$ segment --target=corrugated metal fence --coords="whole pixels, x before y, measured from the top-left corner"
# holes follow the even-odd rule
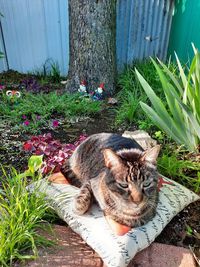
[[[168,43],[171,25],[171,21],[174,3],[174,0],[125,0],[119,0],[117,8],[117,53],[118,69],[122,68],[124,64],[131,64],[133,60],[141,60],[147,57],[152,56],[156,56],[164,60],[167,54]]]
[[[200,0],[194,0],[192,1],[176,1],[174,13],[172,21],[172,27],[169,44],[169,55],[170,53],[174,59],[174,52],[175,50],[180,60],[185,63],[192,60],[194,54],[191,43],[194,43],[195,47],[200,51],[200,25],[199,21],[200,17]]]
[[[33,71],[41,67],[47,59],[51,59],[58,63],[62,74],[66,74],[68,70],[69,53],[68,10],[68,0],[63,0],[0,0],[0,11],[5,16],[1,19],[2,31],[0,34],[0,50],[6,52],[7,58],[0,62],[0,71],[9,68],[22,72]],[[137,59],[141,60],[149,56],[157,56],[162,59],[166,58],[174,0],[117,0],[117,31],[116,42],[117,60],[118,70],[123,69],[124,64],[130,64]]]
[[[63,74],[66,74],[68,69],[68,56],[69,52],[68,47],[68,0],[0,0],[0,11],[4,16],[1,20],[7,55],[8,64],[9,68],[23,72],[32,71],[41,67],[48,58],[58,62],[60,69]]]

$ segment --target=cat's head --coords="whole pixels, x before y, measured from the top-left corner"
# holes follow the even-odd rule
[[[105,162],[105,166],[107,167],[107,174],[105,178],[105,182],[108,188],[112,193],[113,195],[118,196],[122,199],[122,203],[127,203],[127,207],[130,205],[131,208],[135,208],[135,214],[145,213],[145,209],[150,209],[155,210],[157,199],[157,189],[158,175],[156,165],[157,158],[161,147],[157,145],[152,148],[145,151],[142,151],[138,149],[122,149],[116,153],[110,149],[104,149],[103,153]]]

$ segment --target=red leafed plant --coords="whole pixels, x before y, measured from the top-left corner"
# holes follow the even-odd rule
[[[66,159],[70,157],[77,146],[88,137],[84,136],[86,135],[80,135],[79,139],[73,144],[64,144],[60,143],[60,141],[53,138],[50,133],[42,135],[34,136],[23,144],[23,150],[30,152],[35,155],[44,155],[44,162],[42,170],[42,174],[46,174],[50,172],[58,172],[60,169],[65,160]]]

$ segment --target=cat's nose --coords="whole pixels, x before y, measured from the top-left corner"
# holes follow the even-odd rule
[[[142,193],[138,188],[134,187],[133,187],[131,191],[131,193],[132,201],[137,204],[140,204],[142,202],[143,198],[143,194]]]

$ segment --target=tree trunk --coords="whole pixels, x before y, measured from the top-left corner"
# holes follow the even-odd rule
[[[115,88],[116,64],[115,53],[115,49],[116,15],[116,0],[69,0],[69,19],[70,41],[70,52],[69,79],[66,88],[69,92],[74,92],[78,90],[81,81],[86,80],[88,91],[95,91],[101,83],[105,83],[105,90],[106,94],[110,95],[114,92]]]

